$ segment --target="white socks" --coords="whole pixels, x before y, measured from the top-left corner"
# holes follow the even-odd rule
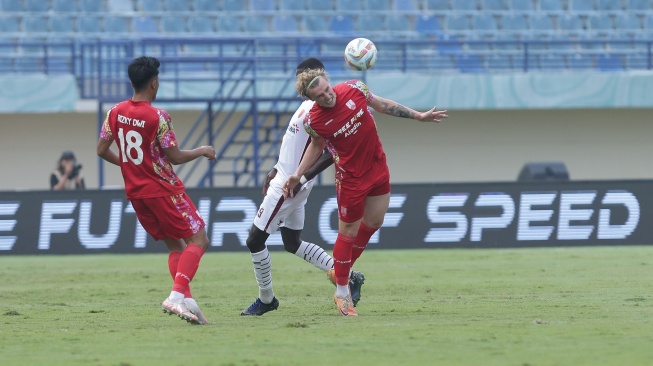
[[[266,248],[260,252],[252,253],[252,260],[254,268],[255,277],[259,288],[259,298],[262,302],[267,304],[271,303],[274,297],[274,293],[272,288],[271,259],[267,248]]]
[[[333,267],[333,259],[324,249],[317,245],[309,242],[302,241],[295,255],[301,258],[315,266],[323,271],[327,271]]]

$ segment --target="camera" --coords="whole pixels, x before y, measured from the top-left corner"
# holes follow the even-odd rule
[[[78,176],[80,171],[82,168],[82,164],[79,164],[75,165],[72,171],[68,177],[70,179],[72,179]]]

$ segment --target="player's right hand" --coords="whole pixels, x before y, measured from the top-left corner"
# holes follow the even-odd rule
[[[207,158],[209,160],[217,160],[217,154],[213,146],[203,146],[203,147],[205,151],[203,154],[203,156]]]
[[[284,198],[286,198],[290,197],[290,198],[294,197],[294,187],[298,185],[300,181],[300,177],[296,175],[290,175],[284,184],[283,188],[284,194]]]

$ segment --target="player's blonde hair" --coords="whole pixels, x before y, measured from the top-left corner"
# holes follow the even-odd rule
[[[296,80],[296,89],[299,95],[304,98],[308,98],[307,95],[307,91],[311,88],[319,85],[319,79],[320,77],[324,78],[328,83],[329,80],[328,75],[325,69],[306,69],[297,75]]]

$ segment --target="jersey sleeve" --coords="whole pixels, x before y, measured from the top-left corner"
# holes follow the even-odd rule
[[[109,121],[110,115],[113,110],[113,108],[108,111],[105,119],[103,122],[100,133],[100,138],[104,139],[105,140],[110,141],[114,139],[113,136],[109,123]]]
[[[306,114],[303,120],[303,124],[305,131],[311,136],[317,138],[321,136],[310,126],[311,118],[311,112],[307,113]]]
[[[159,119],[159,123],[157,133],[157,138],[160,143],[162,148],[167,148],[175,146],[179,146],[178,145],[172,124],[172,120],[169,114],[165,110],[159,109],[158,111]]]
[[[364,95],[366,100],[369,101],[373,100],[374,96],[367,85],[362,81],[360,80],[351,80],[345,83],[352,88],[357,89]]]

